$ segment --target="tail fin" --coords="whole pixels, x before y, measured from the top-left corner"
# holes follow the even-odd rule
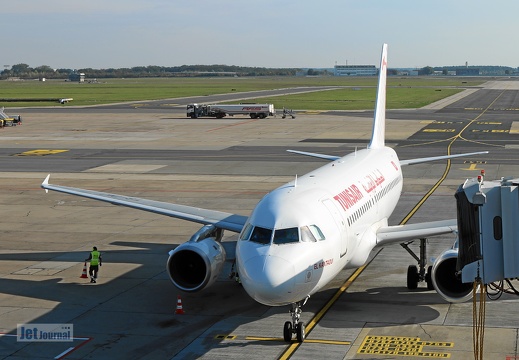
[[[371,149],[376,148],[381,148],[385,146],[385,124],[386,102],[386,89],[387,67],[387,44],[383,44],[382,51],[378,84],[374,117],[371,141],[367,147]]]

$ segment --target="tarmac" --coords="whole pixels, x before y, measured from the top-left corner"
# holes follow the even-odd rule
[[[130,195],[248,215],[262,195],[300,175],[323,165],[322,161],[285,152],[292,149],[339,155],[367,145],[371,130],[372,112],[306,113],[299,110],[296,119],[269,118],[260,120],[243,117],[188,120],[181,107],[156,106],[95,109],[22,109],[24,125],[0,130],[0,228],[0,359],[207,359],[230,358],[267,359],[415,359],[426,358],[475,359],[473,316],[479,314],[481,303],[449,304],[423,284],[413,291],[406,289],[406,267],[417,262],[398,245],[375,250],[366,268],[344,271],[326,288],[313,296],[303,308],[302,320],[307,324],[307,339],[301,344],[282,341],[282,324],[289,319],[288,308],[267,307],[252,301],[238,284],[228,278],[227,267],[216,284],[200,293],[190,294],[179,292],[171,283],[165,270],[168,251],[190,238],[200,225],[58,193],[47,193],[38,187],[49,172],[52,183]],[[388,110],[387,141],[403,159],[445,154],[452,140],[454,152],[489,150],[489,155],[453,160],[445,180],[446,162],[420,164],[404,168],[404,187],[402,198],[389,223],[398,224],[434,186],[435,191],[412,217],[410,222],[430,221],[456,217],[455,190],[467,178],[477,176],[483,168],[490,179],[519,175],[517,117],[519,109],[519,81],[493,81],[422,110]],[[485,301],[483,351],[484,359],[518,359],[519,297],[505,294],[498,301]],[[17,342],[17,325],[73,324],[73,339],[69,342]],[[81,277],[91,247],[96,245],[104,257],[97,284]],[[428,239],[428,263],[454,243],[454,235]],[[184,314],[175,314],[180,294]],[[236,239],[236,235],[226,232],[224,241]]]

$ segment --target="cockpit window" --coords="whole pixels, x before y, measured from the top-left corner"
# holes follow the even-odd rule
[[[308,226],[304,226],[302,227],[301,228],[301,238],[302,242],[317,242],[317,240],[313,234],[310,230]]]
[[[272,235],[272,230],[256,226],[252,232],[252,234],[250,238],[250,242],[251,241],[262,244],[270,244]]]
[[[320,229],[315,225],[310,225],[308,226],[303,226],[299,228],[295,227],[294,228],[278,229],[274,230],[273,243],[276,244],[281,244],[296,243],[300,241],[305,242],[316,242],[326,239]],[[250,241],[262,244],[270,244],[272,239],[273,230],[271,229],[260,227],[255,227],[248,223],[243,230],[239,239],[243,241],[250,240]]]
[[[310,225],[309,227],[312,232],[312,233],[316,238],[319,241],[324,240],[326,239],[320,228],[316,225]]]
[[[276,244],[281,244],[294,243],[299,242],[299,237],[298,228],[288,228],[286,229],[276,229],[274,233],[274,238],[273,243]]]
[[[325,237],[320,229],[320,228],[315,225],[311,225],[309,226],[305,226],[301,228],[302,240],[302,241],[311,242],[325,240]]]
[[[240,240],[248,240],[251,234],[253,228],[251,224],[249,223],[247,223],[240,236]]]

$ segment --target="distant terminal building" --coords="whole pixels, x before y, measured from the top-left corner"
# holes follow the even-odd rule
[[[375,65],[335,65],[334,72],[335,76],[374,76],[378,75],[378,70]]]
[[[460,69],[456,69],[456,75],[459,76],[479,76],[480,74],[480,69],[478,68],[458,68]]]

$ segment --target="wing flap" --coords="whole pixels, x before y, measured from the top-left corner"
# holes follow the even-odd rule
[[[155,213],[189,221],[206,225],[210,224],[222,229],[240,233],[247,219],[245,216],[218,211],[170,203],[108,193],[71,187],[48,184],[50,174],[40,186],[44,189],[74,195],[118,205]]]
[[[457,220],[454,219],[438,221],[392,226],[385,226],[378,229],[376,234],[377,236],[377,246],[380,246],[392,243],[401,242],[445,234],[453,233],[457,231]]]

